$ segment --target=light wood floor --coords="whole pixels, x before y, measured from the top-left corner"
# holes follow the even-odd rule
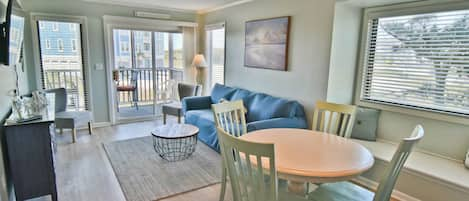
[[[110,127],[96,128],[93,135],[89,135],[86,129],[78,131],[77,143],[71,144],[71,133],[66,131],[61,135],[57,134],[56,139],[58,146],[58,150],[56,156],[56,173],[57,179],[58,197],[60,201],[126,201],[110,163],[102,146],[102,143],[146,136],[150,136],[150,132],[154,127],[162,124],[162,120],[119,125]],[[163,201],[218,201],[220,185],[215,185],[203,189],[169,198]],[[49,196],[32,200],[36,201],[50,201]],[[227,192],[226,201],[231,201],[231,192],[228,187]],[[176,123],[176,118],[169,118],[167,123]]]
[[[155,126],[162,125],[162,120],[119,125],[110,127],[95,128],[93,135],[89,135],[87,130],[78,130],[77,143],[71,144],[71,133],[66,131],[61,135],[57,133],[56,140],[58,146],[58,150],[56,154],[56,169],[58,197],[59,201],[126,201],[110,163],[102,146],[102,143],[146,136],[149,136],[151,131]],[[219,185],[216,185],[190,193],[166,199],[166,200],[179,201],[199,200],[202,198],[207,201],[214,201],[218,200]],[[32,200],[37,201],[46,201],[50,200],[49,196]],[[176,118],[169,118],[167,123],[176,123]],[[227,196],[227,201],[232,200]],[[198,198],[194,200],[194,195]]]

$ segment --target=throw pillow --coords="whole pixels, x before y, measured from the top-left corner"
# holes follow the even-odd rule
[[[377,129],[380,111],[375,109],[363,108],[359,107],[357,111],[355,123],[353,128],[352,131],[351,137],[357,139],[371,141],[376,141],[377,133]]]

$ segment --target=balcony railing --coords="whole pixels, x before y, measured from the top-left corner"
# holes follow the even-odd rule
[[[45,89],[65,88],[67,93],[67,110],[86,110],[86,102],[84,86],[83,78],[81,70],[77,69],[49,69],[43,71],[44,75],[43,80]]]
[[[183,80],[183,70],[160,67],[155,69],[155,76],[152,75],[153,69],[149,68],[118,69],[119,78],[117,84],[120,86],[129,86],[136,85],[136,89],[135,92],[118,92],[119,104],[122,107],[129,107],[136,100],[137,105],[144,105],[153,104],[155,96],[158,101],[163,101],[167,98],[163,92],[168,88],[168,80],[174,80],[178,82]],[[86,94],[81,70],[57,69],[51,70],[44,70],[44,85],[46,89],[65,88],[67,92],[67,108],[70,110],[83,110],[87,108]],[[132,75],[136,78],[132,81]],[[135,93],[136,99],[132,98]]]
[[[155,69],[155,71],[151,68],[135,68],[129,69],[129,68],[117,70],[119,75],[118,79],[116,80],[118,86],[132,86],[136,88],[135,91],[118,92],[119,106],[123,107],[128,106],[136,101],[140,105],[153,104],[155,98],[159,101],[163,101],[167,98],[163,92],[167,90],[169,81],[174,80],[178,82],[183,80],[183,71],[178,69],[160,67]],[[153,71],[156,74],[153,77]],[[136,98],[132,97],[136,95]]]

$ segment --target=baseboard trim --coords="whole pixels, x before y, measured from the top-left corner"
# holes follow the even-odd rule
[[[98,128],[111,126],[112,124],[109,122],[97,122],[92,124],[93,128]]]
[[[113,125],[109,122],[95,122],[97,123],[92,123],[92,127],[94,128],[98,128],[107,127]],[[88,130],[88,127],[86,126],[81,126],[83,127],[78,127],[77,130],[86,130],[84,129]]]
[[[362,176],[359,176],[358,178],[351,180],[354,182],[370,189],[375,190],[377,189],[379,184],[378,183],[374,181],[369,179]],[[393,190],[392,194],[392,198],[396,199],[400,201],[422,201],[405,193],[404,193],[397,190]]]

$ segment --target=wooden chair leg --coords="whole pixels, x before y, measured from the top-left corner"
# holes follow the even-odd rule
[[[163,123],[166,124],[167,120],[167,115],[165,114],[163,114]]]
[[[72,142],[75,143],[77,138],[76,128],[72,128]]]
[[[89,134],[91,135],[93,133],[92,122],[88,122],[88,126]]]
[[[226,169],[223,165],[222,167],[223,168],[222,171],[222,178],[220,194],[219,201],[224,201],[226,189],[227,183],[227,174]]]
[[[181,122],[181,116],[182,115],[178,114],[178,124],[182,123]]]

